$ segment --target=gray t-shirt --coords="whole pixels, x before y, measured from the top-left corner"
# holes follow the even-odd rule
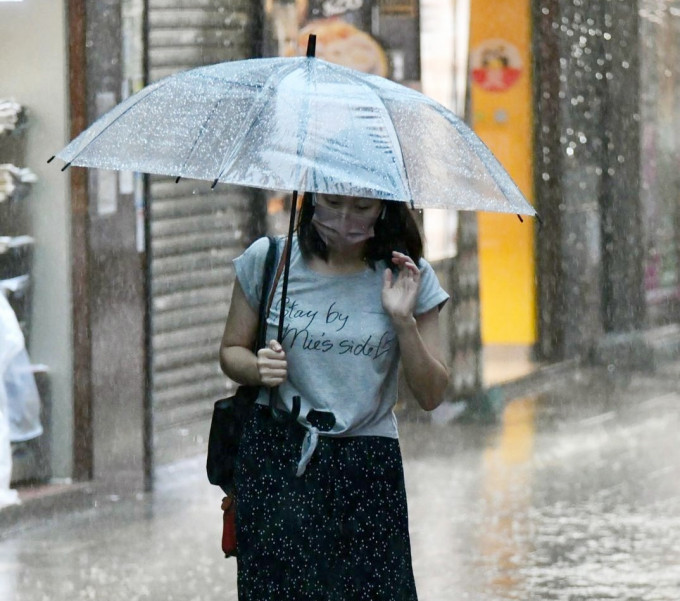
[[[314,436],[311,445],[315,448],[317,435],[332,436],[375,435],[398,438],[397,424],[393,409],[397,399],[397,370],[400,357],[396,333],[381,301],[382,282],[385,263],[380,261],[374,270],[369,267],[359,273],[348,275],[325,275],[312,270],[304,261],[295,236],[292,245],[290,272],[282,344],[288,360],[288,378],[279,388],[280,398],[290,411],[293,396],[299,395],[301,399],[300,423]],[[257,312],[261,292],[263,268],[269,244],[267,237],[255,241],[241,256],[234,260],[237,278],[251,307]],[[416,316],[444,304],[449,297],[441,287],[432,267],[422,258],[419,264],[421,272],[420,287],[415,312]],[[267,341],[276,338],[281,304],[282,277],[274,296],[267,322]],[[310,410],[330,412],[336,417],[331,430],[320,432],[306,419]],[[262,388],[257,402],[266,405],[269,401],[269,389]],[[282,253],[285,239],[278,239],[278,258]]]

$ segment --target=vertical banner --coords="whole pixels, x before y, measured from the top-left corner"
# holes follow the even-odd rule
[[[497,157],[527,198],[531,200],[533,193],[532,99],[531,60],[531,17],[529,0],[471,0],[470,65],[472,127]],[[531,222],[520,223],[514,215],[478,213],[481,306],[483,344],[530,346],[536,341],[536,319],[533,228]]]
[[[317,35],[316,57],[364,72],[378,75],[400,81],[418,81],[420,77],[420,55],[418,11],[418,0],[266,0],[265,5],[266,18],[264,47],[266,56],[299,56],[305,53],[309,34]]]

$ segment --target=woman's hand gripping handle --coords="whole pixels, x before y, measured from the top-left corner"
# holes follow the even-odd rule
[[[262,385],[272,388],[282,384],[287,378],[287,361],[285,352],[280,343],[276,340],[272,338],[267,345],[258,351],[257,356],[257,367]]]

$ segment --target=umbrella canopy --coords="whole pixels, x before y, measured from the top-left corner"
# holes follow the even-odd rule
[[[366,197],[408,202],[413,206],[502,212],[532,215],[536,214],[503,168],[479,138],[454,114],[419,92],[377,76],[368,75],[312,57],[239,60],[186,71],[150,85],[111,110],[56,155],[70,165],[145,172],[286,191],[303,191]]]
[[[412,207],[432,207],[537,215],[514,183],[482,141],[452,113],[422,93],[382,78],[314,58],[315,36],[311,35],[306,57],[257,59],[223,63],[182,72],[150,85],[108,112],[56,155],[68,165],[143,172],[196,179],[293,192],[288,238],[293,236],[298,191],[376,198],[410,203]],[[281,296],[286,299],[291,254],[286,253]],[[285,311],[280,312],[277,340],[282,341]],[[270,405],[276,418],[283,419],[275,410],[275,390],[270,391]]]

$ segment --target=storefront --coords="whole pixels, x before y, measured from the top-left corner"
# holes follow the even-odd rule
[[[45,163],[50,154],[62,146],[68,137],[67,38],[65,3],[0,2],[0,101],[3,105],[4,126],[0,132],[0,178],[5,192],[0,199],[0,227],[3,292],[10,302],[22,327],[30,360],[41,374],[38,378],[43,404],[45,431],[38,446],[31,441],[15,441],[14,449],[18,456],[15,468],[15,479],[41,479],[50,476],[58,480],[70,478],[73,472],[74,420],[72,399],[73,391],[73,371],[70,216],[68,178]],[[12,127],[12,114],[20,116]]]

